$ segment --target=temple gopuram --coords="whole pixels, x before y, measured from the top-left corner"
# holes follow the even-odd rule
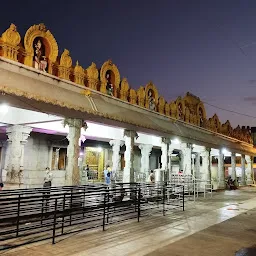
[[[0,108],[1,124],[1,178],[8,184],[27,187],[40,186],[43,182],[44,168],[51,168],[54,178],[52,182],[56,185],[87,183],[91,181],[104,182],[104,169],[110,165],[116,179],[127,182],[140,181],[145,182],[151,169],[161,169],[168,173],[168,178],[180,171],[195,178],[215,183],[215,188],[224,188],[226,177],[231,176],[235,179],[239,178],[242,185],[254,183],[253,161],[256,151],[252,144],[250,128],[245,126],[233,128],[228,121],[221,123],[217,115],[208,118],[203,102],[198,97],[188,92],[182,97],[178,97],[175,101],[169,102],[159,94],[156,86],[151,82],[135,90],[128,84],[128,79],[121,76],[117,66],[109,59],[99,68],[92,62],[90,66],[84,67],[72,59],[70,51],[66,49],[60,54],[56,39],[44,24],[33,25],[26,31],[24,38],[20,35],[16,26],[12,23],[0,38],[0,78],[1,104]]]

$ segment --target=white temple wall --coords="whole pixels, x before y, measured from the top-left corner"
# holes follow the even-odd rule
[[[36,170],[24,170],[24,182],[25,180],[23,187],[26,188],[42,187],[44,182],[44,177],[45,173],[44,171]],[[52,186],[64,186],[65,184],[65,170],[53,170],[51,171],[53,175]]]
[[[27,187],[39,187],[43,185],[44,181],[45,170],[48,166],[49,160],[49,149],[46,138],[46,135],[42,134],[38,134],[32,133],[27,142],[25,145],[24,154],[24,169],[23,178],[24,186]]]
[[[217,189],[218,187],[218,164],[214,164],[216,165],[211,165],[211,176],[213,187],[213,189]]]
[[[140,171],[141,161],[141,156],[139,152],[135,151],[134,154],[134,164],[133,162],[134,170],[135,172],[139,172]]]
[[[154,153],[152,153],[149,158],[149,165],[151,170],[157,169],[158,167],[158,163],[157,165],[158,161],[158,155]]]
[[[108,165],[112,166],[112,157],[113,153],[111,148],[107,149],[104,149],[104,160],[105,164],[104,168]]]
[[[178,164],[173,164],[172,167],[172,174],[178,174],[180,169],[180,165]]]
[[[25,151],[24,158],[24,170],[32,170],[36,171],[45,170],[46,167],[50,167],[48,166],[49,160],[49,147],[46,140],[46,136],[42,134],[32,134],[28,139],[27,143],[25,144],[25,148],[24,153]]]

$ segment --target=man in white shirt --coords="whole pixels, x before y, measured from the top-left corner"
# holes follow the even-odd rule
[[[155,177],[154,172],[152,169],[151,172],[149,176],[149,182],[151,183],[155,183]]]
[[[48,168],[47,166],[46,171],[44,178],[44,182],[43,187],[44,187],[43,194],[43,210],[48,211],[49,205],[50,194],[50,190],[52,182],[53,175],[52,174],[50,171],[49,166]]]
[[[47,166],[45,175],[44,180],[44,185],[42,186],[47,187],[51,187],[51,185],[53,177],[52,173],[51,173],[49,168]]]

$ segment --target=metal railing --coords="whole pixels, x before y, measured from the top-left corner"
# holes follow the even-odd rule
[[[150,215],[156,214],[160,214],[164,215],[168,212],[185,209],[184,186],[167,184],[118,183],[110,187],[103,185],[93,185],[69,187],[61,187],[29,189],[24,189],[1,191],[0,196],[0,251],[29,243],[48,239],[52,239],[53,245],[57,237],[84,230],[102,227],[104,231],[109,224],[120,222],[131,219],[136,219],[140,222],[140,218]]]
[[[184,194],[186,199],[195,201],[199,196],[199,194],[202,194],[205,199],[208,194],[212,197],[213,192],[213,188],[212,184],[210,180],[197,179],[191,174],[188,175],[184,174],[173,174],[170,176],[171,184],[178,185],[183,185],[184,187]]]

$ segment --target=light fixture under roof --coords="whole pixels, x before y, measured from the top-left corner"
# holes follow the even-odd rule
[[[224,154],[228,154],[228,152],[226,148],[224,148],[221,150],[222,154],[226,155]]]
[[[173,139],[175,140],[171,140],[171,143],[176,145],[179,144],[180,144],[180,142],[178,138]]]
[[[8,105],[3,103],[4,104],[0,104],[0,113],[5,114],[7,113],[9,108]]]

